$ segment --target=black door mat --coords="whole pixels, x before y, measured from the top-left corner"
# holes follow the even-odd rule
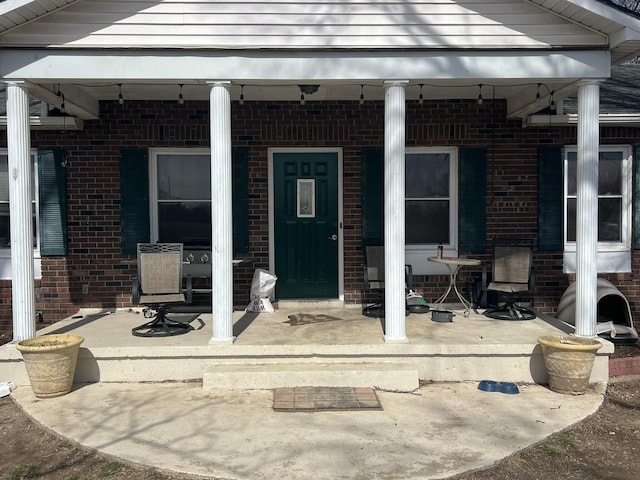
[[[296,411],[305,412],[337,410],[383,410],[381,405],[374,389],[366,387],[285,387],[274,389],[273,406],[274,411]]]

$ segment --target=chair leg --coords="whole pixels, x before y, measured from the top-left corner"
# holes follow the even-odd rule
[[[131,329],[134,336],[147,337],[156,337],[180,335],[195,329],[189,323],[181,322],[169,319],[166,315],[167,311],[166,306],[162,305],[157,307],[157,314],[151,321]]]
[[[484,315],[490,318],[501,320],[530,320],[537,317],[536,313],[531,309],[517,305],[513,299],[508,299],[505,304],[496,308],[489,309],[484,312]]]

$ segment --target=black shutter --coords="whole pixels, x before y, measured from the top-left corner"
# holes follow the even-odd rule
[[[563,203],[563,152],[562,147],[552,146],[540,146],[538,154],[538,231],[538,249],[550,251],[563,249],[563,232],[564,226]]]
[[[367,147],[362,150],[362,240],[364,245],[383,245],[384,233],[384,149],[379,147]]]
[[[234,254],[249,252],[249,219],[248,196],[248,182],[249,170],[248,165],[249,153],[248,148],[241,147],[233,148],[232,155],[232,180],[233,184],[232,188],[233,230],[233,250]]]
[[[486,248],[486,189],[487,167],[487,150],[483,148],[461,148],[459,166],[459,247],[461,251],[478,252],[484,252]]]
[[[632,249],[640,249],[640,146],[636,146],[634,149],[634,153],[632,161],[633,169],[633,198],[632,202],[633,208],[633,232]]]
[[[67,254],[67,205],[65,153],[62,149],[38,150],[38,176],[39,198],[39,220],[40,254],[44,256],[63,256]]]
[[[121,228],[121,250],[123,254],[136,254],[137,242],[150,242],[149,203],[149,183],[148,154],[147,149],[121,149],[120,154],[120,186]]]

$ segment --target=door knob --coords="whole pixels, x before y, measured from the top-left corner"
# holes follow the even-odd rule
[[[330,236],[327,238],[334,241],[336,241],[338,238],[337,234],[334,234]]]

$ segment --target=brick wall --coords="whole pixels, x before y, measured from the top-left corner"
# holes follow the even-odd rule
[[[74,313],[81,307],[120,308],[130,305],[131,277],[134,273],[133,256],[123,256],[120,251],[118,151],[122,147],[209,147],[209,102],[143,102],[127,101],[123,106],[114,101],[101,103],[101,120],[86,122],[83,131],[32,131],[33,148],[64,147],[68,153],[68,197],[69,253],[67,257],[47,257],[42,260],[43,279],[36,282],[37,306],[48,324]],[[345,299],[349,302],[368,301],[363,296],[363,261],[361,243],[361,212],[360,151],[363,146],[383,146],[384,128],[384,102],[309,102],[301,106],[297,102],[265,103],[247,101],[244,105],[232,104],[232,144],[249,148],[250,250],[254,265],[235,269],[235,302],[241,305],[247,302],[253,268],[268,266],[268,195],[267,148],[279,146],[338,146],[343,148],[344,168],[344,215]],[[506,103],[486,101],[481,106],[472,101],[427,101],[422,105],[410,100],[407,104],[407,146],[480,146],[488,148],[487,205],[487,252],[476,257],[489,261],[491,257],[491,239],[498,237],[517,237],[537,240],[537,149],[540,144],[576,144],[575,127],[522,129],[520,120],[505,119]],[[573,278],[562,273],[562,252],[535,252],[536,283],[535,307],[552,315],[562,293]],[[629,299],[634,313],[639,310],[640,292],[636,258],[634,254],[634,273],[608,276]],[[640,128],[602,128],[601,144],[637,144],[640,137]],[[0,332],[11,330],[10,281],[1,281],[0,286]],[[415,278],[416,289],[430,299],[446,286],[447,279],[440,276]],[[82,294],[82,285],[87,285],[89,294]]]

